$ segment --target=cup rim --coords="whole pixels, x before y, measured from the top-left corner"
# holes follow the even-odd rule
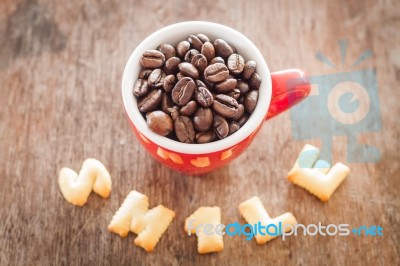
[[[271,100],[272,89],[270,72],[266,62],[258,48],[244,35],[238,31],[227,26],[211,22],[203,21],[187,21],[170,25],[162,28],[154,32],[147,37],[134,49],[127,62],[123,73],[122,84],[122,94],[125,110],[133,126],[146,138],[157,145],[172,151],[189,154],[205,154],[225,150],[236,145],[241,142],[253,133],[264,122]],[[133,69],[139,65],[139,60],[144,50],[154,49],[162,43],[155,43],[159,36],[167,36],[176,32],[187,31],[188,35],[195,33],[197,28],[201,28],[200,32],[207,34],[207,30],[215,32],[222,31],[238,39],[244,46],[253,51],[257,58],[244,58],[247,60],[255,60],[257,63],[257,73],[262,72],[261,77],[262,81],[259,90],[259,95],[256,108],[248,120],[238,131],[224,139],[204,144],[191,144],[179,142],[157,134],[150,130],[147,125],[145,120],[137,107],[137,101],[132,92],[132,87],[138,76],[133,76]]]

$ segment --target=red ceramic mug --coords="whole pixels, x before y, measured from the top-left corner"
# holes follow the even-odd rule
[[[239,32],[229,27],[214,23],[197,21],[191,21],[174,24],[163,28],[153,33],[140,43],[131,55],[125,67],[122,82],[122,93],[125,109],[134,133],[142,145],[149,151],[151,155],[163,164],[175,170],[189,174],[200,174],[209,172],[227,164],[240,155],[250,144],[258,132],[264,121],[286,110],[307,96],[310,91],[310,85],[302,71],[293,69],[270,73],[267,64],[259,50],[249,39]],[[247,60],[254,60],[257,64],[257,73],[262,77],[257,106],[247,122],[235,133],[224,139],[204,144],[192,144],[182,143],[159,135],[153,132],[148,128],[145,120],[137,107],[137,102],[132,93],[133,85],[137,78],[141,68],[140,59],[145,50],[152,49],[163,43],[175,45],[180,41],[187,38],[191,34],[204,33],[212,40],[219,38],[223,39],[234,46],[241,55]]]

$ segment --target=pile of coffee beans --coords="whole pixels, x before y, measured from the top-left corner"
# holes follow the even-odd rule
[[[169,44],[162,44],[155,50],[146,50],[141,58],[140,63],[143,68],[140,73],[138,80],[134,83],[133,94],[137,97],[139,110],[145,117],[149,128],[156,133],[186,143],[206,143],[225,138],[235,132],[244,125],[256,107],[261,79],[256,72],[256,61],[247,61],[238,53],[235,48],[222,39],[217,39],[212,43],[205,34],[195,34],[182,41],[175,47]]]

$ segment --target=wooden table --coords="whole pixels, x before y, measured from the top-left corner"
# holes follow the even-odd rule
[[[333,264],[364,265],[400,264],[400,214],[399,114],[400,50],[400,4],[389,1],[204,1],[56,1],[2,0],[0,4],[0,208],[0,265],[242,265],[274,264],[285,265],[329,265]],[[327,204],[323,203],[302,189],[291,184],[285,178],[299,151],[306,142],[320,146],[320,140],[296,141],[292,137],[290,114],[286,113],[268,122],[247,152],[228,166],[201,178],[182,175],[159,165],[140,145],[131,132],[123,108],[120,89],[122,74],[126,61],[133,50],[148,34],[166,25],[187,20],[206,20],[228,25],[244,33],[260,48],[272,71],[288,68],[302,68],[312,75],[339,73],[347,69],[332,69],[314,58],[319,50],[340,68],[339,39],[348,39],[345,65],[348,66],[369,48],[374,55],[355,69],[375,68],[379,91],[381,131],[361,133],[358,141],[378,147],[382,159],[375,163],[347,163],[352,171]],[[262,246],[241,237],[224,237],[225,249],[221,254],[197,255],[196,238],[186,236],[183,230],[184,219],[200,206],[221,206],[223,223],[245,222],[236,209],[239,203],[255,195],[259,196],[272,217],[291,210],[300,223],[347,224],[352,226],[379,225],[384,228],[384,237],[352,236],[344,237],[304,236],[292,237],[284,241],[276,239]],[[162,204],[176,211],[176,218],[158,244],[154,253],[148,254],[133,244],[134,234],[123,239],[107,231],[107,225],[125,197],[133,188],[149,196],[151,206]],[[88,156],[99,159],[108,167],[113,179],[113,192],[108,200],[92,194],[84,207],[76,207],[66,203],[59,190],[57,181],[59,169],[65,165],[77,170]],[[347,136],[334,137],[333,160],[346,162]]]

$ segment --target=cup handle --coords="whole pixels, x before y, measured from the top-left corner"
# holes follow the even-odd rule
[[[305,74],[302,70],[294,69],[289,69],[271,73],[272,85],[272,92],[271,101],[268,112],[266,116],[265,120],[269,119],[287,110],[291,107],[298,103],[302,100],[309,95],[311,87],[308,79]]]

